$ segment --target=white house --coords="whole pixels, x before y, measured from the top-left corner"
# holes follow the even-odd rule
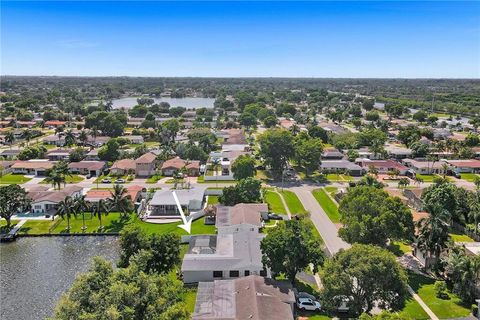
[[[262,213],[268,213],[268,205],[263,203],[241,203],[234,206],[228,206],[216,205],[216,226],[219,233],[233,233],[243,231],[248,231],[255,230],[257,233],[263,225],[262,218]]]
[[[67,196],[74,197],[81,196],[83,188],[75,185],[71,185],[64,188],[64,189],[56,191],[43,191],[45,190],[29,191],[27,196],[32,200],[31,205],[31,213],[38,214],[48,214],[55,215],[59,203],[64,200]]]
[[[178,218],[180,217],[173,193],[175,192],[182,208],[186,214],[197,212],[203,209],[205,202],[205,187],[195,186],[194,188],[177,190],[160,190],[156,191],[146,210],[146,213],[149,218]]]

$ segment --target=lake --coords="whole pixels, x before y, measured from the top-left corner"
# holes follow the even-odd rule
[[[189,109],[195,109],[204,107],[209,108],[213,108],[215,99],[213,98],[188,97],[184,98],[176,98],[163,97],[159,98],[153,98],[156,103],[165,102],[169,103],[171,107],[176,107],[180,106]],[[131,108],[137,104],[137,97],[127,97],[123,98],[112,100],[113,108]]]
[[[14,242],[0,244],[0,319],[14,319],[31,320],[44,319],[52,315],[55,305],[62,293],[69,289],[77,274],[87,270],[94,256],[101,256],[113,262],[118,260],[119,254],[118,242],[116,237],[86,237],[42,237],[20,238]]]

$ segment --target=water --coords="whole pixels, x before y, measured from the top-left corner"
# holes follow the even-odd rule
[[[169,103],[171,107],[176,107],[180,106],[189,109],[195,109],[204,107],[209,108],[213,108],[215,99],[213,98],[185,97],[187,98],[174,98],[163,97],[159,98],[153,98],[156,103],[165,102]],[[131,108],[137,104],[137,97],[128,97],[124,98],[112,100],[113,108]]]
[[[111,261],[118,261],[119,251],[116,237],[33,237],[31,238],[20,238],[14,242],[0,245],[0,319],[5,320],[15,319],[30,320],[44,319],[52,315],[55,305],[62,293],[69,289],[77,274],[87,270],[91,263],[91,259],[95,256],[102,256]]]

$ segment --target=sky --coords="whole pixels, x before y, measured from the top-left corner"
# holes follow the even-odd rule
[[[123,1],[93,2],[60,1],[48,2],[7,1],[1,0],[0,75],[112,76],[273,77],[395,78],[480,78],[480,2],[441,1],[437,2],[392,1],[356,2],[337,1],[331,2],[153,2],[131,2]]]

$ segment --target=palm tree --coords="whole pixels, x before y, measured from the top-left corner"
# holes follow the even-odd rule
[[[107,215],[110,211],[111,207],[107,200],[103,200],[105,199],[100,199],[97,203],[92,205],[92,208],[91,206],[93,216],[97,216],[99,220],[99,230],[103,229],[102,220],[102,216],[103,214]]]
[[[133,203],[131,198],[127,193],[127,189],[120,185],[114,185],[113,191],[110,192],[111,196],[110,203],[114,209],[120,211],[122,215],[122,217],[127,217],[129,212],[131,212],[133,208]]]
[[[86,195],[76,196],[73,208],[74,212],[78,214],[79,213],[83,214],[82,215],[82,231],[86,230],[85,217],[85,211],[89,209],[89,201],[88,203],[85,199],[85,196]]]
[[[372,165],[371,165],[367,168],[369,168],[368,171],[370,173],[377,177],[379,172],[377,168]]]
[[[45,177],[45,182],[52,184],[52,186],[55,190],[57,185],[58,186],[58,190],[60,190],[61,186],[65,181],[65,177],[57,172],[57,171],[52,169],[52,170],[49,171],[46,178]]]
[[[64,187],[66,184],[66,180],[67,176],[72,177],[72,175],[70,172],[68,165],[68,163],[64,161],[59,161],[61,162],[56,163],[52,171],[56,171],[57,173],[58,174],[63,177],[63,181]]]
[[[212,168],[214,172],[215,175],[216,187],[218,187],[218,168],[221,162],[221,159],[219,158],[215,158],[213,159],[212,160]]]
[[[429,214],[429,216],[418,221],[417,224],[418,231],[417,242],[418,248],[422,249],[428,256],[439,258],[441,252],[446,246],[449,240],[449,222],[451,218],[450,213],[438,204],[426,209]]]
[[[5,136],[5,143],[6,141],[9,145],[11,150],[12,145],[15,140],[15,137],[13,131],[8,131]]]
[[[442,173],[444,179],[446,178],[447,172],[449,169],[449,168],[448,164],[444,163],[441,165],[442,171],[443,175]]]
[[[27,147],[28,145],[28,144],[32,137],[33,136],[31,131],[29,130],[24,130],[22,134],[22,136],[26,141],[27,143]]]
[[[478,229],[480,222],[480,190],[477,190],[469,199],[470,204],[469,202],[470,212],[468,213],[468,217],[470,221],[473,221],[474,225],[474,231],[477,235],[478,233]]]
[[[65,132],[65,145],[70,146],[74,144],[75,144],[76,140],[75,135],[74,135],[72,130],[70,129]]]
[[[403,178],[398,181],[398,187],[400,188],[404,187],[404,188],[408,186],[410,183],[409,179],[407,178]]]
[[[70,219],[72,215],[76,215],[76,213],[74,209],[74,201],[70,196],[66,196],[64,200],[59,202],[57,209],[57,215],[61,216],[64,220],[66,216],[67,224],[67,230],[69,233],[70,229]]]
[[[82,130],[79,135],[79,139],[82,143],[82,145],[85,145],[87,143],[88,139],[88,135],[86,131],[84,130]]]

